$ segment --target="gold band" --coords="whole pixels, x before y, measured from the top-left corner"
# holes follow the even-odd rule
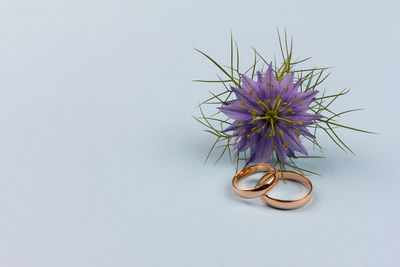
[[[305,205],[311,199],[313,187],[311,181],[305,176],[296,172],[292,171],[285,170],[283,171],[278,171],[277,173],[278,179],[282,180],[282,179],[294,181],[302,184],[308,188],[309,192],[303,198],[294,200],[282,200],[270,197],[265,193],[260,199],[267,205],[279,209],[296,209],[301,207]],[[264,184],[263,178],[261,178],[257,186]]]
[[[256,164],[245,168],[235,175],[232,180],[232,186],[235,193],[239,196],[243,198],[256,198],[265,195],[268,190],[275,186],[278,180],[276,171],[274,167],[269,164],[264,163],[262,164]],[[267,172],[260,180],[255,188],[251,189],[239,189],[238,186],[240,182],[249,176],[261,172]]]

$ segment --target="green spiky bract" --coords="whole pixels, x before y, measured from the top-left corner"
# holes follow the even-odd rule
[[[210,106],[221,107],[225,103],[235,100],[229,85],[241,88],[242,79],[241,74],[247,75],[253,79],[257,70],[263,71],[270,63],[255,49],[253,49],[254,56],[253,64],[242,72],[239,66],[239,49],[231,34],[230,45],[230,66],[222,65],[205,53],[197,49],[196,50],[214,64],[217,68],[220,74],[217,74],[218,79],[214,80],[194,80],[197,82],[219,84],[219,92],[214,92],[210,91],[211,97],[204,101],[198,105],[200,116],[194,118],[205,127],[205,131],[215,136],[216,139],[206,157],[206,163],[213,151],[218,152],[216,163],[227,153],[230,159],[236,164],[236,172],[243,161],[245,166],[248,161],[248,156],[245,152],[237,153],[233,153],[233,140],[235,136],[222,130],[234,123],[231,119],[224,117],[220,110],[207,116],[203,108],[205,105]],[[367,131],[344,125],[338,122],[341,115],[359,110],[361,109],[351,109],[339,112],[333,111],[331,107],[333,103],[346,94],[351,90],[346,89],[334,94],[327,94],[324,88],[320,96],[316,97],[309,107],[309,113],[320,114],[324,116],[324,118],[316,120],[312,126],[308,126],[316,137],[321,132],[325,133],[341,150],[350,152],[354,154],[347,144],[342,140],[336,130],[340,128],[366,133],[373,133]],[[294,60],[293,53],[293,39],[288,40],[286,30],[283,39],[282,39],[278,30],[278,38],[282,60],[279,64],[276,59],[273,62],[273,70],[277,80],[281,79],[285,73],[295,72],[297,80],[301,79],[300,90],[303,92],[314,90],[322,84],[329,77],[328,67],[300,68],[301,64],[311,59],[311,57]],[[302,173],[318,174],[314,172],[300,167],[296,164],[294,159],[289,157],[290,163],[286,163],[286,165]],[[304,141],[312,143],[314,149],[324,150],[323,146],[319,144],[317,140],[304,136]],[[278,158],[275,154],[270,163],[282,169]],[[319,156],[297,156],[297,158],[323,158]]]

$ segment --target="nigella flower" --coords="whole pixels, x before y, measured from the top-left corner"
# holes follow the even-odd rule
[[[254,81],[242,74],[243,83],[241,88],[231,87],[237,99],[231,102],[224,103],[220,110],[235,122],[223,131],[234,131],[237,153],[245,151],[250,148],[250,157],[249,162],[253,162],[260,163],[268,161],[272,156],[274,151],[282,167],[285,167],[286,156],[295,157],[295,150],[307,156],[307,150],[302,144],[299,138],[302,134],[310,138],[315,138],[306,127],[312,124],[314,120],[322,118],[320,114],[311,114],[306,112],[318,91],[312,90],[305,92],[299,91],[300,79],[294,84],[294,73],[286,73],[279,82],[272,71],[272,63],[269,67],[263,76],[259,71],[257,74],[258,80]]]

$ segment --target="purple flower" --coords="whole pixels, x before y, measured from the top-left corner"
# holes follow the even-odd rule
[[[308,108],[318,91],[312,90],[305,92],[298,91],[300,80],[294,83],[294,73],[286,73],[279,82],[272,71],[272,65],[271,63],[264,76],[259,71],[257,74],[258,80],[254,81],[242,74],[243,83],[241,88],[230,87],[238,99],[231,102],[224,103],[220,110],[235,122],[223,131],[233,131],[236,138],[234,142],[237,153],[250,149],[250,157],[249,162],[263,163],[267,161],[271,158],[274,151],[282,167],[285,167],[286,156],[295,157],[295,150],[307,155],[307,151],[300,141],[299,137],[303,135],[311,138],[315,138],[306,127],[312,124],[314,120],[322,118],[320,114],[313,114],[307,113]]]

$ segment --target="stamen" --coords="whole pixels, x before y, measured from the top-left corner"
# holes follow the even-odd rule
[[[274,124],[273,123],[273,118],[270,118],[271,127],[272,135],[275,136]]]
[[[280,137],[283,139],[283,133],[281,129],[277,129],[279,130]]]
[[[268,112],[270,110],[268,106],[263,102],[261,100],[257,99],[258,101],[258,105],[259,105],[266,108]]]
[[[259,120],[263,120],[266,119],[264,120],[272,119],[272,117],[268,116],[264,116],[266,117],[262,117],[254,118],[253,116],[253,119],[251,123],[252,123]]]
[[[281,120],[286,121],[290,123],[294,123],[296,122],[280,117],[276,116],[275,118]]]
[[[248,112],[254,116],[257,114],[257,111],[253,110],[254,109],[249,109]]]
[[[279,95],[277,95],[278,102],[275,108],[275,112],[277,110],[281,103],[281,96]]]
[[[292,103],[286,103],[286,106],[285,106],[281,109],[277,112],[279,113],[282,113],[285,109],[292,105]]]

